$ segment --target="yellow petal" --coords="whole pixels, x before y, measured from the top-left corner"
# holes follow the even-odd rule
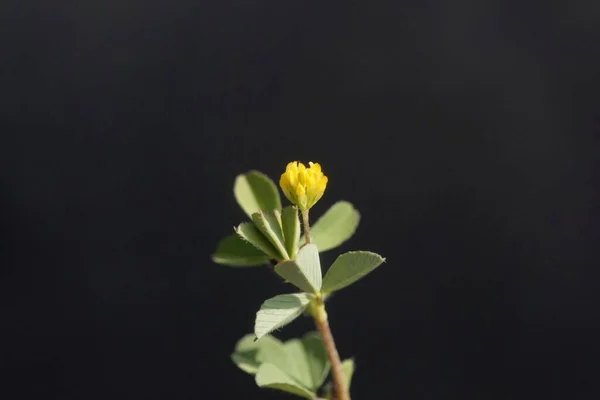
[[[302,210],[306,210],[312,207],[322,196],[326,187],[327,181],[327,177],[323,174],[320,164],[311,162],[308,163],[308,168],[302,163],[297,161],[293,161],[287,164],[285,172],[280,176],[280,186],[284,194],[290,202],[296,205]]]
[[[317,163],[309,162],[310,167],[313,171],[317,172],[321,172],[321,167],[319,163]]]

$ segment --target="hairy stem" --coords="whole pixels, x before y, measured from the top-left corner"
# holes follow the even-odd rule
[[[305,210],[301,212],[302,214],[303,227],[304,231],[305,240],[306,244],[310,244],[310,237],[309,230],[310,232],[309,225],[309,210]]]
[[[318,295],[313,304],[312,312],[317,330],[320,332],[331,368],[331,372],[333,380],[333,400],[350,400],[350,396],[345,384],[345,379],[341,364],[341,361],[329,326],[327,314],[325,310],[324,302],[322,297]],[[302,218],[304,229],[306,244],[310,244],[309,223],[309,213],[307,209],[302,212]]]
[[[322,298],[319,296],[314,312],[314,319],[317,330],[319,331],[322,337],[324,345],[331,367],[331,372],[333,380],[333,400],[350,400],[350,396],[345,384],[345,379],[340,359],[329,325],[327,315]]]

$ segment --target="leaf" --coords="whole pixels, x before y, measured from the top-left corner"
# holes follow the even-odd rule
[[[235,230],[237,235],[248,242],[261,251],[271,259],[280,259],[280,254],[275,248],[268,240],[258,229],[254,224],[249,222],[245,222],[240,224]]]
[[[266,211],[281,210],[281,202],[279,193],[273,181],[266,175],[258,171],[252,170],[245,174],[237,175],[234,185],[234,195],[238,203],[245,213],[249,216],[261,210]]]
[[[355,364],[353,359],[346,359],[341,363],[341,367],[344,374],[345,379],[344,381],[346,389],[349,391],[351,386],[351,383],[355,367]]]
[[[286,373],[289,369],[290,360],[285,350],[284,345],[280,340],[270,335],[265,335],[259,340],[255,340],[259,347],[258,348],[258,352],[255,359],[261,364],[267,362],[276,366]]]
[[[238,367],[249,374],[255,374],[259,367],[260,363],[257,359],[257,354],[259,350],[259,343],[254,340],[255,336],[252,334],[247,334],[238,341],[233,354],[231,354],[231,358]]]
[[[318,248],[315,244],[310,243],[301,248],[298,253],[295,260],[314,288],[318,291],[321,289],[322,283],[322,273]]]
[[[312,392],[316,392],[322,385],[329,371],[329,365],[326,353],[320,334],[315,331],[306,333],[301,339],[291,339],[284,343],[270,335],[266,335],[258,341],[254,340],[255,336],[251,334],[246,335],[239,340],[231,357],[234,363],[241,369],[250,374],[256,374],[261,365],[265,363],[272,364],[302,387]]]
[[[306,292],[317,294],[321,288],[322,278],[319,255],[317,247],[313,244],[309,244],[302,247],[298,253],[295,261],[285,261],[278,263],[275,267],[275,272],[289,282]]]
[[[274,247],[278,253],[277,259],[289,259],[285,245],[283,234],[280,211],[276,210],[272,212],[266,212],[260,211],[256,213],[252,214],[252,220],[257,228]]]
[[[366,251],[352,251],[341,255],[336,259],[327,272],[323,280],[322,292],[332,292],[348,286],[368,274],[385,261],[379,254]]]
[[[309,388],[317,390],[320,386],[321,387],[329,372],[330,365],[328,361],[327,355],[321,336],[318,332],[308,332],[302,339],[306,357],[311,376],[312,384]]]
[[[310,230],[310,234],[311,242],[316,244],[320,252],[323,252],[334,248],[340,245],[351,237],[354,233],[359,223],[360,215],[350,202],[344,201],[339,201],[329,208],[327,212],[319,218]]]
[[[235,233],[224,238],[218,243],[216,251],[212,256],[212,261],[216,263],[233,267],[245,267],[263,265],[269,261],[269,257],[248,242],[244,240]]]
[[[289,323],[301,315],[313,296],[307,293],[295,293],[289,294],[279,295],[265,301],[262,305],[256,316],[254,331],[257,339],[259,339],[272,331]]]
[[[288,206],[282,209],[282,221],[286,250],[291,259],[294,259],[298,251],[298,247],[300,238],[300,221],[298,215],[298,209],[293,206]]]
[[[291,260],[285,260],[275,265],[274,270],[278,275],[282,277],[285,281],[294,285],[298,288],[304,292],[313,293],[317,293],[317,292],[296,262]]]
[[[284,371],[287,372],[289,376],[293,378],[307,388],[311,390],[316,390],[313,384],[310,368],[307,361],[304,345],[300,339],[292,339],[285,342],[284,345],[285,353],[290,361],[288,369]]]
[[[317,394],[311,391],[292,378],[276,366],[269,363],[264,363],[259,367],[255,377],[256,384],[262,388],[268,388],[275,389],[298,395],[299,396],[309,399],[314,399]]]
[[[299,382],[305,387],[313,391],[317,391],[321,386],[326,377],[329,370],[329,365],[326,352],[320,336],[317,332],[309,332],[301,339],[292,339],[287,341],[283,345],[289,361],[289,369],[282,369]]]
[[[247,334],[237,342],[234,352],[231,356],[234,363],[242,370],[250,374],[255,374],[261,363],[268,362],[277,366],[285,371],[288,367],[288,357],[286,353],[282,342],[276,338],[270,335],[266,335],[257,341],[254,334]]]

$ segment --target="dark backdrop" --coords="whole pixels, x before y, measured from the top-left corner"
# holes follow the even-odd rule
[[[357,234],[341,248],[324,256],[325,265],[340,251],[365,248],[387,256],[387,263],[372,275],[330,300],[331,324],[343,357],[355,356],[357,368],[353,389],[355,399],[592,399],[598,391],[599,237],[598,138],[600,7],[598,2],[573,1],[562,4],[473,0],[333,2],[297,1],[106,0],[2,3],[0,77],[1,295],[0,397],[10,399],[278,399],[286,396],[261,390],[228,360],[235,341],[252,328],[254,313],[264,299],[289,289],[264,268],[237,270],[212,264],[209,256],[219,239],[245,218],[230,191],[236,174],[255,168],[277,178],[289,160],[320,161],[330,179],[328,190],[313,212],[318,215],[339,198],[352,201],[364,216]],[[300,319],[278,334],[285,339],[311,329],[310,321]]]

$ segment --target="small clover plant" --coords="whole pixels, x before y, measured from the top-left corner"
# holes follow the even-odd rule
[[[233,267],[246,267],[272,265],[275,272],[287,282],[295,286],[300,292],[276,295],[264,301],[256,315],[254,333],[246,335],[239,340],[231,357],[234,363],[242,370],[254,376],[258,387],[280,390],[308,399],[350,400],[350,385],[354,369],[354,359],[340,360],[328,322],[324,299],[330,294],[354,283],[386,261],[380,255],[366,251],[352,251],[339,255],[323,277],[319,253],[335,248],[350,238],[358,226],[360,215],[350,202],[338,201],[311,227],[309,223],[309,210],[324,194],[328,181],[319,164],[310,162],[308,167],[298,162],[290,162],[278,181],[282,191],[292,205],[283,207],[277,187],[269,177],[257,171],[251,171],[236,178],[234,186],[235,199],[250,219],[234,228],[234,233],[222,239],[212,257],[215,263]],[[300,339],[293,339],[282,342],[270,334],[304,314],[313,317],[317,331],[309,332]],[[325,382],[330,374],[331,382]]]

